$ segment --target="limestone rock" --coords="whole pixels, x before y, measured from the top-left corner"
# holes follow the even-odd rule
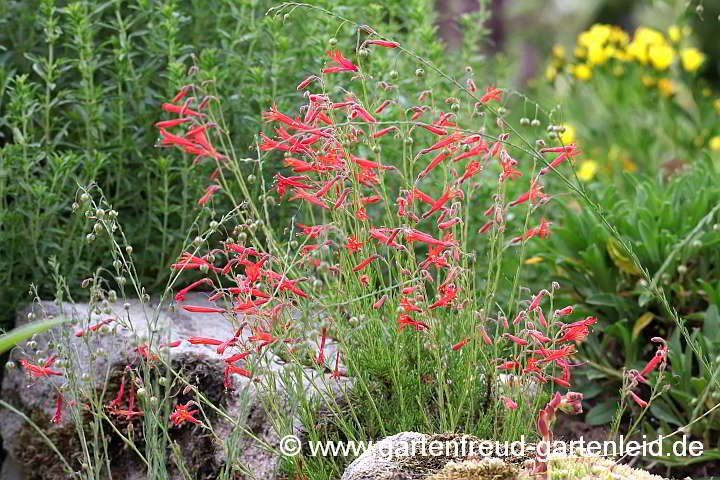
[[[22,324],[31,308],[37,318],[62,316],[83,319],[91,325],[110,317],[131,318],[133,329],[108,324],[111,331],[76,337],[71,327],[56,328],[38,336],[36,350],[30,351],[24,345],[16,347],[11,356],[12,360],[26,359],[36,363],[59,345],[69,345],[76,352],[89,389],[102,392],[107,377],[106,403],[116,395],[126,366],[138,361],[136,347],[147,343],[152,334],[155,345],[166,341],[198,336],[222,339],[230,337],[238,326],[232,325],[220,314],[160,310],[156,316],[154,307],[132,301],[126,311],[121,303],[112,305],[113,315],[92,313],[85,304],[56,305],[52,302],[42,302],[18,313],[17,325]],[[172,366],[215,404],[219,405],[263,443],[276,448],[279,441],[264,407],[263,393],[253,380],[232,374],[233,389],[226,391],[224,384],[224,362],[213,346],[183,343],[169,350]],[[77,471],[80,459],[77,431],[66,412],[59,424],[50,423],[55,411],[56,392],[67,380],[62,376],[30,377],[19,367],[4,375],[0,397],[22,412],[42,429]],[[2,409],[0,427],[4,447],[15,462],[24,467],[28,480],[41,479],[52,480],[69,478],[58,458],[21,416]],[[217,472],[225,467],[226,458],[221,444],[197,427],[183,425],[170,428],[171,438],[196,478],[216,478]],[[275,476],[278,459],[266,447],[244,435],[235,434],[232,441],[239,455],[235,461],[254,473],[257,478],[271,479]],[[145,478],[145,471],[134,453],[116,437],[108,443],[114,478]],[[333,401],[340,401],[349,386],[349,380],[328,382],[329,373],[310,367],[304,369],[302,389],[319,397],[334,396]],[[206,409],[213,427],[222,441],[234,435],[232,425],[221,416]],[[283,372],[286,363],[280,358],[266,351],[262,369]],[[136,432],[142,431],[140,420],[118,418],[117,428],[125,432],[132,423]],[[293,415],[280,382],[276,382],[277,404]],[[185,394],[181,385],[174,389],[173,405],[193,399],[192,393]],[[185,304],[210,306],[201,294],[186,294]],[[181,478],[168,450],[168,470],[172,478]],[[336,345],[328,340],[325,351],[326,358],[334,358]],[[242,339],[252,335],[250,328],[243,328]],[[293,416],[293,428],[300,431],[300,422]],[[105,431],[110,436],[111,428],[105,424]],[[44,465],[41,472],[36,465]],[[86,424],[92,419],[84,418]]]

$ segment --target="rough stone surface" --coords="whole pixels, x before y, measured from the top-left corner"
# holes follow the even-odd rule
[[[406,448],[410,445],[417,444],[427,439],[428,435],[415,432],[402,432],[379,441],[369,448],[348,466],[340,480],[392,480],[404,478],[406,474],[400,462],[401,458],[391,454],[402,448]]]
[[[96,333],[80,338],[72,334],[76,327],[53,330],[37,336],[38,349],[46,353],[37,355],[20,345],[11,353],[14,361],[25,359],[37,364],[37,357],[48,357],[48,342],[70,344],[85,372],[89,373],[92,388],[102,391],[104,379],[108,378],[105,404],[115,397],[126,365],[138,361],[134,347],[147,343],[150,332],[146,318],[153,318],[154,309],[138,302],[131,303],[126,313],[121,302],[111,305],[113,314],[98,314],[88,311],[88,305],[64,304],[60,307],[50,301],[31,307],[38,319],[48,315],[83,319],[84,325],[91,325],[111,317],[131,318],[133,323],[132,329],[111,323],[110,332]],[[212,346],[183,344],[170,350],[173,367],[213,402],[222,406],[231,417],[244,421],[246,430],[275,448],[279,440],[265,411],[262,391],[253,380],[237,375],[232,376],[234,389],[224,389],[224,363]],[[61,376],[30,377],[20,368],[5,373],[0,396],[21,411],[41,427],[75,468],[79,468],[77,433],[66,412],[59,425],[50,422],[55,412],[56,390],[67,381]],[[68,478],[56,456],[21,417],[4,410],[0,415],[0,433],[9,456],[27,472],[26,480]],[[155,337],[154,344],[196,336],[224,339],[232,336],[238,326],[231,325],[222,315],[210,313],[190,313],[180,309],[172,313],[162,309],[152,327]],[[197,478],[215,478],[218,470],[224,467],[225,457],[222,446],[197,427],[184,425],[171,428],[170,432]],[[240,455],[236,461],[252,471],[257,478],[273,479],[279,459],[264,447],[241,434],[235,441]],[[334,396],[334,401],[341,401],[349,385],[348,379],[328,381],[329,372],[305,367],[302,388],[307,392],[314,392],[318,401]],[[144,472],[131,450],[124,448],[121,439],[110,440],[110,448],[119,450],[112,453],[114,474],[118,478],[144,478]],[[208,410],[213,428],[223,440],[231,435],[232,424]],[[285,368],[284,362],[267,351],[261,369],[282,373]],[[292,416],[292,410],[285,398],[282,384],[276,374],[277,403]],[[186,294],[186,305],[210,306],[201,294]],[[194,398],[180,386],[175,389],[174,403],[183,403]],[[120,420],[115,425],[124,433],[130,423],[140,432],[140,420]],[[325,349],[325,357],[334,359],[336,346],[329,340]],[[169,458],[168,469],[174,478],[178,475],[177,469]],[[26,321],[28,309],[18,314],[18,325]],[[241,338],[245,340],[253,333],[244,327]],[[294,418],[293,426],[296,433],[301,430],[300,422]],[[50,466],[41,472],[34,468],[39,464]],[[309,351],[318,347],[310,344]]]

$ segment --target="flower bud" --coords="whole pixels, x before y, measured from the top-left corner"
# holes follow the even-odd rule
[[[424,69],[420,68],[417,68],[415,72],[416,77],[421,79],[425,77],[425,73]]]
[[[396,70],[392,70],[389,74],[389,76],[392,80],[396,80],[399,76],[398,72]]]

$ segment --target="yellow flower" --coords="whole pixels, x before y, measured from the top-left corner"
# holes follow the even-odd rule
[[[611,34],[611,28],[609,25],[599,24],[595,24],[587,31],[583,32],[578,36],[577,43],[580,46],[588,48],[603,46],[609,39]]]
[[[569,145],[575,140],[576,136],[576,130],[574,126],[567,124],[562,125],[564,131],[559,134],[559,138],[564,145]]]
[[[720,136],[713,136],[709,141],[709,147],[711,151],[720,151]]]
[[[551,82],[554,81],[557,75],[557,71],[555,67],[551,66],[546,67],[545,75],[547,80]]]
[[[645,27],[640,27],[636,29],[634,36],[634,41],[646,46],[656,44],[665,44],[665,39],[661,32],[656,30]]]
[[[654,68],[660,71],[666,70],[672,63],[674,54],[672,48],[665,44],[655,44],[649,46],[648,52],[648,56]]]
[[[685,70],[689,72],[694,72],[702,65],[705,60],[705,55],[700,51],[696,48],[686,48],[680,52],[681,60],[682,65]]]
[[[623,30],[620,27],[615,26],[611,27],[609,42],[614,43],[621,45],[626,45],[629,40],[629,35]]]
[[[592,179],[596,175],[598,168],[598,163],[592,160],[584,160],[580,165],[576,172],[578,179],[586,182]]]
[[[571,67],[571,73],[577,78],[581,80],[589,80],[592,76],[592,72],[590,67],[586,64],[579,64]]]
[[[712,95],[712,91],[710,88],[706,87],[702,89],[702,95],[705,97],[709,97]]]
[[[677,43],[681,40],[682,36],[682,35],[681,31],[679,27],[675,25],[673,25],[668,28],[668,35],[671,40],[673,43]]]
[[[647,63],[647,45],[634,41],[628,45],[626,50],[627,54],[630,59],[634,59],[643,64]]]
[[[667,78],[662,78],[657,83],[657,87],[662,95],[667,97],[671,96],[674,92],[674,86],[671,80]]]
[[[590,64],[596,65],[600,65],[605,64],[608,58],[608,51],[604,47],[599,45],[597,45],[588,47],[588,60]]]
[[[574,50],[574,55],[578,58],[585,58],[587,55],[587,49],[584,47],[577,46]]]
[[[713,103],[713,105],[717,113],[720,114],[720,98],[718,99],[716,99]]]
[[[565,50],[564,46],[560,45],[554,45],[552,49],[552,55],[556,57],[557,58],[561,59],[565,58]]]

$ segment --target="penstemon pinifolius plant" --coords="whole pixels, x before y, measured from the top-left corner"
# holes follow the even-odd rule
[[[187,290],[211,284],[216,307],[181,305],[184,310],[237,317],[239,328],[226,339],[192,338],[191,342],[230,345],[239,352],[227,358],[228,384],[234,374],[257,378],[272,394],[277,385],[256,368],[268,351],[284,359],[294,373],[280,378],[286,392],[294,392],[306,366],[315,366],[329,384],[349,375],[353,383],[349,412],[336,404],[332,410],[337,434],[349,439],[372,439],[405,430],[467,432],[514,440],[534,424],[534,414],[546,396],[540,384],[558,395],[551,405],[571,401],[573,414],[580,412],[579,396],[561,396],[556,390],[570,387],[575,343],[586,339],[597,319],[567,321],[574,308],[552,303],[559,286],[552,284],[531,297],[520,285],[526,242],[549,235],[551,224],[537,213],[552,197],[545,189],[549,172],[578,154],[575,144],[551,146],[529,144],[503,117],[514,93],[491,85],[479,90],[471,66],[455,80],[395,40],[329,12],[322,11],[341,22],[338,32],[352,27],[353,38],[341,42],[334,34],[319,71],[297,79],[295,90],[302,93],[305,103],[294,113],[283,113],[273,104],[262,116],[275,131],[259,135],[256,162],[260,175],[244,176],[232,151],[219,99],[194,79],[203,70],[193,65],[189,83],[162,107],[174,116],[156,123],[162,137],[161,146],[175,146],[196,156],[195,163],[209,165],[212,172],[200,205],[213,205],[225,191],[232,205],[241,206],[233,188],[248,196],[248,183],[262,180],[262,202],[242,204],[241,222],[221,245],[202,256],[186,251],[172,268],[209,273],[176,294],[180,304]],[[316,459],[295,457],[292,464],[297,475],[323,468]],[[290,21],[296,8],[322,9],[302,4],[286,4],[269,12]],[[285,229],[271,228],[277,209],[290,209],[294,214]],[[503,277],[503,257],[518,255],[517,271]],[[277,161],[284,167],[265,184],[262,168]],[[395,67],[409,61],[417,67],[412,78],[401,77]],[[297,400],[304,419],[313,419],[313,405]],[[484,210],[484,224],[471,225],[471,209]],[[292,433],[291,424],[277,420],[281,435]],[[310,421],[305,426],[311,439],[321,438]],[[535,469],[544,473],[547,463],[540,458]],[[334,355],[325,355],[328,342],[334,343]],[[477,196],[484,183],[490,194]],[[324,474],[341,471],[339,464]]]
[[[141,458],[151,478],[166,478],[165,449],[171,448],[175,462],[183,463],[168,427],[192,423],[219,441],[209,411],[228,418],[222,407],[170,365],[167,351],[188,343],[213,345],[225,363],[225,384],[230,389],[239,376],[252,378],[265,394],[277,434],[294,433],[291,419],[300,416],[311,440],[327,438],[372,439],[403,430],[466,432],[498,439],[516,440],[536,423],[541,437],[552,438],[551,426],[557,409],[580,413],[579,395],[559,392],[571,386],[575,343],[587,339],[597,318],[571,319],[578,312],[555,301],[560,286],[553,283],[533,294],[521,286],[527,242],[549,236],[552,223],[538,214],[563,184],[575,188],[557,169],[578,154],[576,145],[530,143],[504,116],[513,99],[528,100],[514,92],[489,85],[479,89],[471,67],[455,79],[392,38],[313,5],[285,4],[270,12],[289,23],[300,7],[340,22],[317,72],[297,76],[295,90],[305,92],[302,108],[287,114],[272,104],[262,116],[275,130],[258,136],[255,157],[240,163],[221,104],[201,62],[191,67],[189,80],[161,108],[172,116],[156,122],[161,146],[178,147],[211,174],[197,203],[214,211],[226,201],[232,209],[228,215],[210,221],[207,230],[194,225],[192,246],[171,265],[172,291],[179,276],[198,271],[201,278],[176,291],[173,299],[187,311],[225,315],[234,325],[225,338],[161,338],[154,334],[135,350],[137,358],[127,371],[137,379],[126,401],[124,375],[114,401],[80,389],[72,395],[89,400],[95,416],[103,418]],[[347,387],[348,405],[330,404],[333,429],[317,429],[316,406],[302,387],[310,366],[322,380],[322,391]],[[123,243],[113,242],[112,251],[122,298],[132,291],[146,304],[148,299]],[[300,455],[287,462],[294,473],[319,478],[337,478],[343,464]],[[142,416],[146,450],[113,427],[118,418]],[[86,193],[83,208],[111,239],[115,224],[106,217],[107,204],[89,206]],[[190,290],[211,287],[212,307],[187,304],[183,299]],[[86,456],[87,467],[99,478],[104,458],[96,440]],[[75,337],[118,323],[132,326],[129,316],[98,324],[85,321]],[[29,374],[56,375],[52,361],[23,363]],[[277,395],[279,387],[290,394],[294,412],[286,412]],[[183,401],[168,394],[167,379],[183,386]],[[400,77],[398,67],[408,61],[416,67],[414,77]],[[485,211],[486,222],[470,225],[471,209]],[[515,272],[504,272],[503,258],[519,256]],[[152,381],[154,367],[165,368],[165,382]],[[285,374],[272,369],[271,358],[283,358]],[[539,456],[534,470],[543,474],[549,465]],[[230,437],[225,450],[229,456],[238,455]],[[648,368],[666,359],[664,348]],[[265,164],[279,164],[266,179]],[[102,436],[103,423],[97,423],[92,434]],[[290,217],[285,229],[272,227]],[[478,195],[485,183],[490,195]],[[252,185],[261,190],[256,203]],[[339,34],[350,27],[351,38]],[[244,163],[256,170],[248,176]],[[340,383],[347,376],[353,388]],[[236,420],[237,431],[247,434]]]

